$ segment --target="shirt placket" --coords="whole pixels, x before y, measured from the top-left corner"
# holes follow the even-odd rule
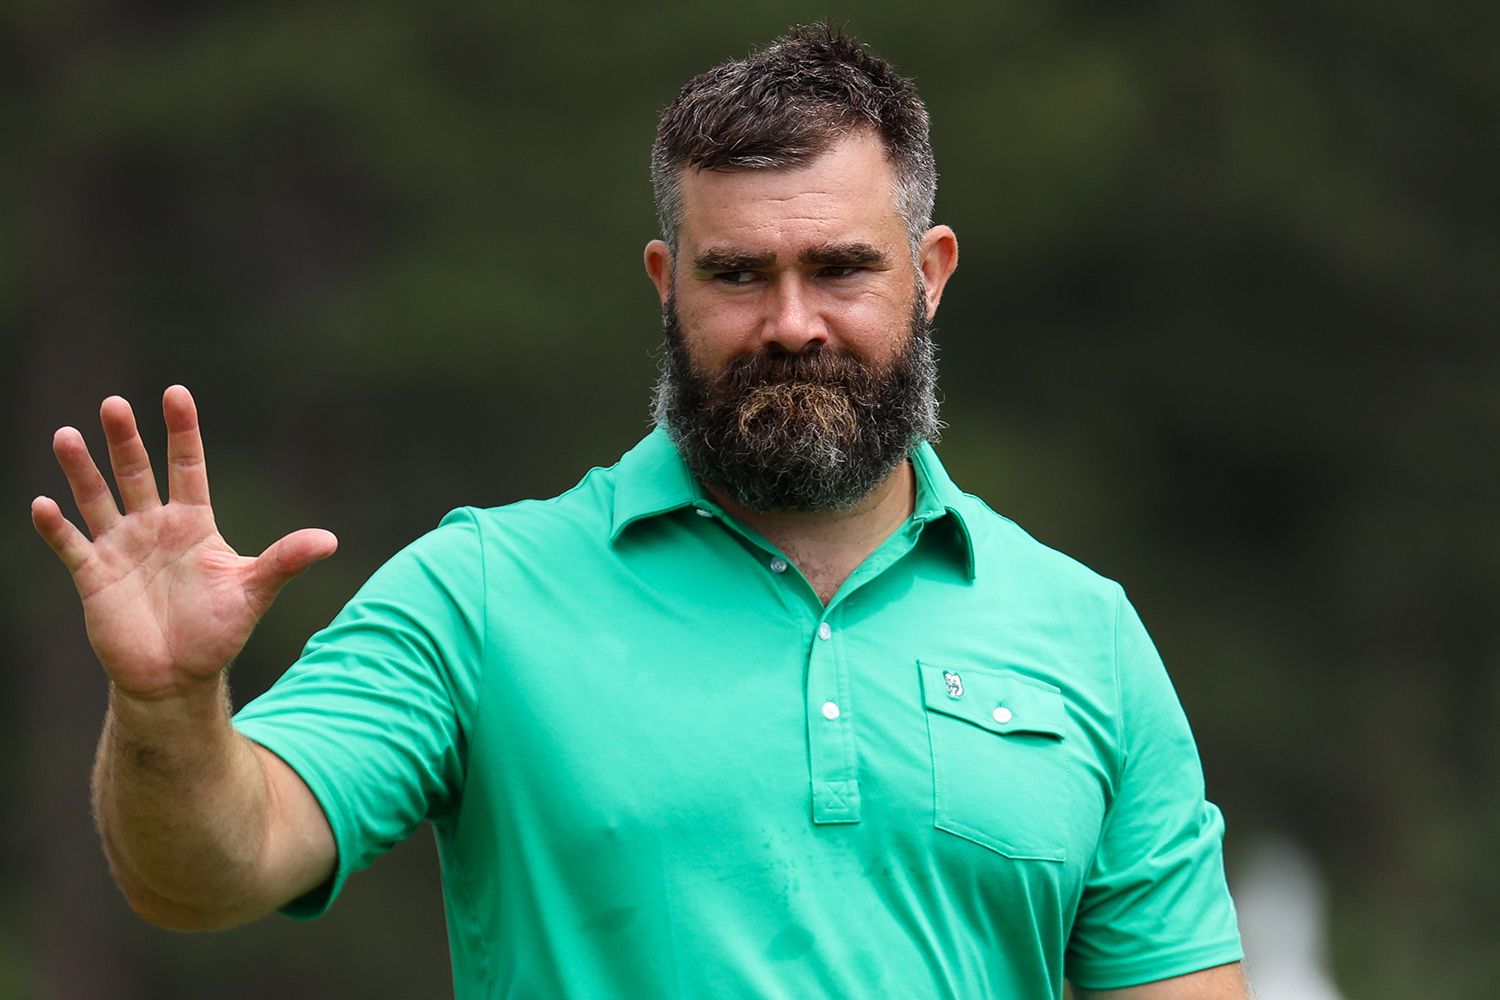
[[[818,824],[858,823],[860,819],[860,799],[858,758],[853,729],[856,718],[849,697],[849,680],[842,633],[836,626],[838,604],[826,609],[819,619],[809,650],[805,674],[806,716],[810,757],[813,821]]]
[[[858,721],[857,708],[852,704],[846,646],[839,623],[844,619],[843,608],[865,582],[877,576],[911,548],[926,522],[942,512],[920,511],[858,568],[827,607],[818,602],[810,587],[779,552],[705,502],[699,502],[696,513],[703,517],[716,519],[766,556],[765,566],[786,585],[800,584],[807,607],[814,610],[816,624],[807,642],[808,653],[804,671],[804,715],[807,727],[813,822],[817,824],[853,824],[861,821],[861,808],[858,753],[854,728]],[[791,592],[781,591],[790,611],[800,602]]]
[[[879,575],[911,549],[926,523],[936,514],[919,511],[908,524],[894,534],[856,570],[827,608],[821,608],[806,666],[805,713],[807,721],[814,823],[822,824],[859,823],[861,812],[859,762],[855,728],[858,724],[858,706],[852,703],[850,677],[843,624],[849,601],[858,600],[858,591],[865,583]]]

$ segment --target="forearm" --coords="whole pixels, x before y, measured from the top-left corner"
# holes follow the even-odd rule
[[[93,803],[103,845],[118,884],[133,908],[147,920],[178,929],[212,929],[250,920],[276,904],[264,898],[263,885],[271,813],[270,788],[255,746],[231,727],[226,687],[222,679],[195,696],[150,702],[136,701],[113,690],[94,769]]]
[[[231,724],[223,666],[242,648],[255,624],[285,583],[336,549],[335,536],[314,528],[285,535],[256,557],[239,555],[220,535],[213,516],[196,406],[186,388],[174,385],[162,395],[167,441],[169,495],[164,503],[129,403],[116,396],[103,401],[100,412],[120,505],[76,428],[59,428],[52,446],[91,537],[66,518],[54,500],[38,496],[30,508],[35,528],[70,572],[81,599],[90,642],[111,682],[110,706],[95,762],[92,800],[103,845],[121,889],[137,911],[154,922],[190,930],[227,926],[267,912],[327,880],[338,857],[334,838],[318,801],[299,776],[280,758],[237,734]]]

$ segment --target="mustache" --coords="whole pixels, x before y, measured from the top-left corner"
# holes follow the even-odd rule
[[[794,354],[783,352],[762,352],[740,356],[732,360],[714,380],[720,387],[747,391],[769,386],[800,384],[850,388],[870,378],[872,370],[867,363],[850,353],[839,349],[819,348]]]

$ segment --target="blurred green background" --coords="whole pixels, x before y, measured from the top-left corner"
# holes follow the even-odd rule
[[[72,422],[98,447],[97,402],[111,392],[129,397],[158,449],[160,390],[180,380],[199,397],[222,531],[245,550],[306,524],[338,532],[343,549],[283,595],[235,668],[239,701],[267,686],[376,565],[452,507],[555,494],[644,433],[660,323],[639,250],[655,232],[646,161],[656,116],[690,75],[817,15],[843,22],[916,80],[931,109],[941,180],[937,215],[960,233],[964,259],[938,318],[948,429],[941,450],[955,479],[1040,537],[1126,584],[1164,653],[1200,739],[1211,793],[1228,815],[1231,876],[1246,844],[1268,832],[1305,844],[1329,879],[1331,961],[1348,998],[1493,997],[1500,982],[1500,614],[1497,442],[1500,414],[1497,8],[1493,4],[1084,2],[863,7],[414,3],[12,2],[0,10],[0,406],[4,465],[0,621],[11,661],[0,679],[4,813],[0,833],[0,996],[48,998],[433,997],[451,992],[435,857],[426,831],[356,880],[329,918],[307,926],[276,918],[236,932],[188,938],[140,924],[111,888],[87,813],[87,773],[105,696],[67,577],[28,525],[31,496],[66,492],[47,447],[54,427]]]

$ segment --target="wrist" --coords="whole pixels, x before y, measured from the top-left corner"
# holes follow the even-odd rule
[[[175,687],[169,692],[154,692],[148,696],[132,694],[114,684],[110,685],[108,701],[109,726],[114,736],[138,745],[170,746],[182,739],[201,746],[205,735],[229,728],[230,702],[226,675],[222,673],[215,677]]]

